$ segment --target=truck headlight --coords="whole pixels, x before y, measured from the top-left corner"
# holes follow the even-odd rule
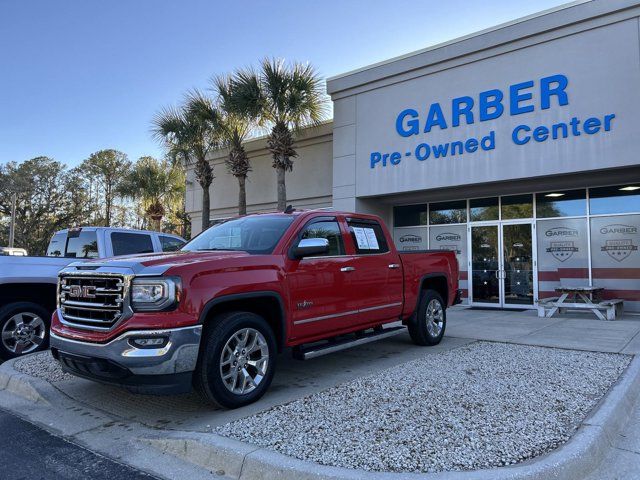
[[[179,279],[171,277],[153,278],[138,277],[133,279],[131,290],[131,305],[134,311],[157,311],[170,309],[176,305],[178,301],[180,285]]]

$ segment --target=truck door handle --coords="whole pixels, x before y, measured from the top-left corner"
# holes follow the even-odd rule
[[[343,267],[339,270],[342,272],[350,272],[355,271],[355,267],[349,266],[345,266],[347,267]]]
[[[401,266],[398,264],[389,264],[388,267],[390,269],[397,269]]]

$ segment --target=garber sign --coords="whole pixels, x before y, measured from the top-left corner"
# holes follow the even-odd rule
[[[511,85],[504,91],[500,89],[493,89],[481,92],[475,96],[463,96],[451,99],[451,114],[447,116],[439,102],[432,103],[427,109],[406,108],[397,115],[394,128],[399,136],[408,138],[428,134],[436,129],[443,130],[495,120],[506,114],[513,116],[569,105],[569,81],[566,75],[557,74],[541,78],[537,83],[532,80]],[[496,138],[496,130],[489,130],[485,136],[457,139],[447,143],[432,144],[422,141],[404,152],[398,151],[390,152],[374,151],[370,152],[370,169],[399,166],[404,161],[420,161],[474,153],[480,150],[489,151],[495,149],[500,139]],[[596,117],[590,117],[583,120],[574,116],[566,121],[547,125],[537,125],[519,124],[511,132],[511,141],[519,147],[533,142],[540,143],[552,140],[558,140],[610,131],[616,115],[612,113]],[[537,88],[538,103],[533,101],[533,91]]]

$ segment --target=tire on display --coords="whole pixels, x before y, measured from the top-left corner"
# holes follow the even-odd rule
[[[29,302],[14,302],[0,308],[0,360],[7,360],[48,348],[49,342],[49,327],[51,314],[43,307],[35,303]]]
[[[446,312],[445,305],[442,298],[439,293],[434,290],[428,289],[423,291],[418,306],[416,314],[411,320],[408,325],[408,330],[412,340],[415,344],[423,346],[430,346],[438,344],[442,340],[446,326]]]
[[[257,401],[268,389],[274,374],[277,351],[274,333],[268,323],[261,316],[248,312],[228,312],[214,317],[210,328],[206,328],[193,380],[195,389],[206,400],[217,406],[227,408],[237,408]]]

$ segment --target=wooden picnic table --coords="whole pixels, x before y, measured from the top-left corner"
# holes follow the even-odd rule
[[[538,315],[541,317],[551,317],[557,312],[566,309],[578,309],[591,310],[600,320],[611,320],[615,319],[617,315],[622,313],[622,300],[617,300],[602,301],[601,296],[604,288],[600,287],[586,286],[578,286],[574,287],[559,287],[554,289],[560,296],[556,298],[543,299],[538,302]],[[601,311],[606,310],[606,318]]]

